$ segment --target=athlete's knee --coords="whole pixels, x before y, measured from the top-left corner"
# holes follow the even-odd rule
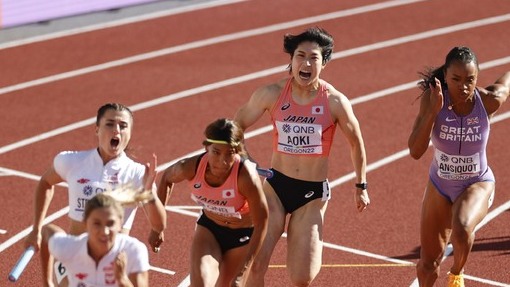
[[[293,285],[296,286],[305,287],[310,286],[311,283],[315,278],[319,272],[319,270],[307,272],[303,270],[299,271],[295,270],[294,272],[290,270],[290,278]]]
[[[258,276],[258,277],[262,276],[263,277],[266,272],[268,268],[268,264],[265,263],[260,260],[255,260],[250,267],[249,273],[254,276]]]
[[[439,274],[440,262],[440,260],[430,260],[420,259],[416,267],[418,274],[423,274],[427,275],[434,274]]]
[[[244,287],[254,287],[265,286],[264,279],[265,274],[267,269],[267,265],[262,264],[254,262],[250,267],[249,271],[248,269],[248,274],[244,275],[246,276],[245,283]]]
[[[466,223],[454,223],[452,227],[452,231],[451,238],[452,241],[457,243],[459,244],[471,242],[474,235],[473,230],[474,232],[474,229],[470,224]]]
[[[306,287],[310,286],[310,285],[313,280],[313,278],[311,278],[308,276],[292,276],[291,274],[291,281],[294,287],[295,286],[302,287]]]

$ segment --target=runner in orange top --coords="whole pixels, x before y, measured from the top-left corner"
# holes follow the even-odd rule
[[[203,143],[205,147],[205,153],[181,160],[165,170],[158,187],[158,195],[161,201],[166,204],[172,191],[174,184],[185,180],[189,181],[192,197],[195,202],[203,207],[201,215],[198,220],[191,250],[191,269],[190,274],[191,286],[232,286],[235,280],[240,284],[256,253],[260,249],[267,227],[268,207],[262,188],[262,184],[254,164],[248,161],[243,160],[241,156],[245,154],[243,142],[243,131],[234,121],[226,119],[218,119],[207,127],[205,133],[206,138]]]
[[[358,211],[363,211],[370,203],[367,191],[365,149],[359,125],[348,98],[331,85],[320,79],[320,74],[331,57],[333,46],[333,38],[325,30],[318,28],[311,28],[298,35],[285,35],[284,40],[284,49],[291,57],[290,78],[257,89],[246,104],[239,109],[235,118],[243,129],[250,127],[266,112],[270,113],[274,127],[274,143],[271,163],[274,176],[263,183],[264,190],[268,201],[270,216],[268,231],[262,248],[256,258],[248,279],[248,286],[263,286],[264,278],[273,250],[284,231],[287,214],[290,214],[287,242],[288,246],[287,265],[291,280],[295,286],[308,286],[320,271],[322,260],[322,228],[324,216],[330,196],[330,188],[327,180],[329,153],[335,130],[337,125],[348,141],[358,184],[355,193],[355,201]]]

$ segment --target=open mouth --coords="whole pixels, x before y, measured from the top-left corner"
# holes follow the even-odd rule
[[[299,73],[299,77],[302,79],[307,80],[311,78],[311,72],[306,72],[300,71]]]
[[[112,148],[116,148],[118,147],[120,143],[120,139],[114,138],[112,140],[111,138],[110,144]]]

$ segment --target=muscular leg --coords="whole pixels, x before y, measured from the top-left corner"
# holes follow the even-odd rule
[[[451,203],[441,195],[429,180],[424,196],[422,206],[420,228],[420,236],[421,246],[420,259],[417,265],[417,275],[420,287],[430,287],[434,285],[439,273],[439,267],[447,244],[451,233]]]
[[[267,232],[260,250],[255,257],[249,272],[246,286],[257,287],[264,286],[264,276],[267,271],[271,256],[274,249],[284,230],[285,224],[286,214],[282,205],[279,199],[270,184],[265,181],[263,186],[267,201],[269,210],[268,227]]]
[[[321,269],[322,260],[323,236],[322,237],[324,216],[327,206],[327,201],[321,201],[321,199],[316,199],[293,212],[289,221],[288,230],[288,242],[287,265],[292,283],[296,286],[309,286]]]
[[[453,204],[452,229],[451,241],[454,249],[454,262],[450,271],[452,273],[457,275],[461,273],[468,257],[475,239],[474,231],[477,225],[481,222],[488,212],[488,202],[491,195],[494,190],[494,182],[480,182],[472,185],[464,191]]]
[[[224,253],[222,260],[220,264],[220,274],[218,281],[217,286],[243,286],[241,282],[242,278],[236,278],[244,268],[244,264],[239,264],[245,262],[249,249],[249,245],[245,245],[240,247],[231,249]],[[235,281],[237,285],[233,285]]]
[[[221,251],[219,246],[211,232],[201,225],[197,225],[192,245],[191,254],[191,267],[190,276],[191,286],[196,287],[201,286],[214,287],[219,276],[219,265],[222,259]]]

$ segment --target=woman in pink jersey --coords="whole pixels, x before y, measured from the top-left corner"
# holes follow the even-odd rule
[[[422,203],[421,222],[421,246],[420,259],[417,265],[417,274],[420,287],[433,286],[439,275],[439,267],[448,242],[452,242],[454,260],[448,276],[449,287],[464,287],[463,270],[475,238],[474,229],[485,217],[491,204],[495,189],[495,178],[487,163],[486,148],[490,126],[489,120],[509,97],[510,81],[510,72],[506,73],[487,88],[476,87],[479,69],[477,58],[469,47],[455,47],[447,55],[444,65],[423,73],[423,79],[419,84],[422,90],[420,109],[408,142],[411,156],[418,160],[427,150],[431,139],[434,147],[434,158],[430,167],[429,180]]]
[[[68,273],[69,286],[92,287],[125,287],[129,286],[140,287],[149,286],[148,271],[150,267],[147,249],[145,245],[137,239],[121,233],[124,214],[124,210],[121,204],[136,204],[140,201],[151,199],[154,195],[149,191],[142,193],[131,190],[122,190],[122,192],[100,193],[95,196],[86,203],[84,214],[84,222],[86,226],[86,233],[79,235],[69,235],[61,228],[52,224],[44,226],[42,230],[43,242],[48,242],[48,248],[51,254],[65,265]],[[121,202],[117,197],[122,194]]]
[[[191,191],[191,197],[198,205],[202,206],[202,212],[197,224],[191,250],[191,263],[190,272],[191,286],[231,286],[235,283],[240,286],[244,286],[244,274],[251,264],[255,255],[260,248],[267,228],[268,207],[262,188],[262,183],[257,173],[255,165],[243,159],[245,153],[242,141],[244,137],[242,129],[232,120],[224,119],[219,119],[208,125],[205,131],[205,153],[181,160],[166,169],[163,174],[158,189],[158,196],[165,205],[170,197],[174,184],[183,181],[188,181]]]
[[[290,77],[257,89],[246,104],[239,109],[235,118],[243,129],[250,127],[266,112],[270,114],[274,128],[273,150],[271,163],[274,176],[263,183],[270,211],[269,227],[261,250],[258,254],[249,274],[248,286],[264,286],[264,275],[267,270],[273,250],[284,231],[287,214],[291,214],[287,230],[287,269],[294,286],[308,286],[320,271],[322,260],[322,228],[324,216],[330,196],[330,190],[327,178],[329,154],[337,125],[350,145],[351,156],[356,175],[355,202],[357,209],[361,212],[368,206],[370,201],[367,193],[365,149],[359,125],[348,98],[328,83],[320,79],[321,72],[331,58],[333,47],[333,37],[321,28],[311,28],[298,35],[284,35],[284,49],[290,56]]]
[[[28,236],[24,244],[34,246],[38,251],[41,246],[41,228],[53,196],[55,184],[66,182],[68,187],[70,225],[69,234],[78,235],[84,233],[86,228],[83,218],[85,204],[96,194],[118,186],[130,186],[135,189],[142,189],[156,191],[154,183],[156,163],[155,157],[153,163],[144,165],[134,161],[126,155],[126,149],[130,141],[134,122],[131,110],[126,106],[116,103],[108,103],[98,108],[96,120],[96,133],[98,140],[98,146],[89,150],[79,151],[64,151],[55,156],[53,163],[42,176],[36,188],[35,195],[34,227],[32,231]],[[152,200],[143,206],[147,213],[152,227],[149,236],[149,243],[155,253],[163,241],[163,231],[166,225],[166,213],[163,205],[156,196]],[[43,286],[53,286],[53,260],[46,248],[41,248],[41,255],[43,278]],[[128,233],[134,220],[135,208],[126,208],[123,226],[123,232]],[[66,286],[66,280],[65,267],[56,261],[55,272],[58,286]]]

